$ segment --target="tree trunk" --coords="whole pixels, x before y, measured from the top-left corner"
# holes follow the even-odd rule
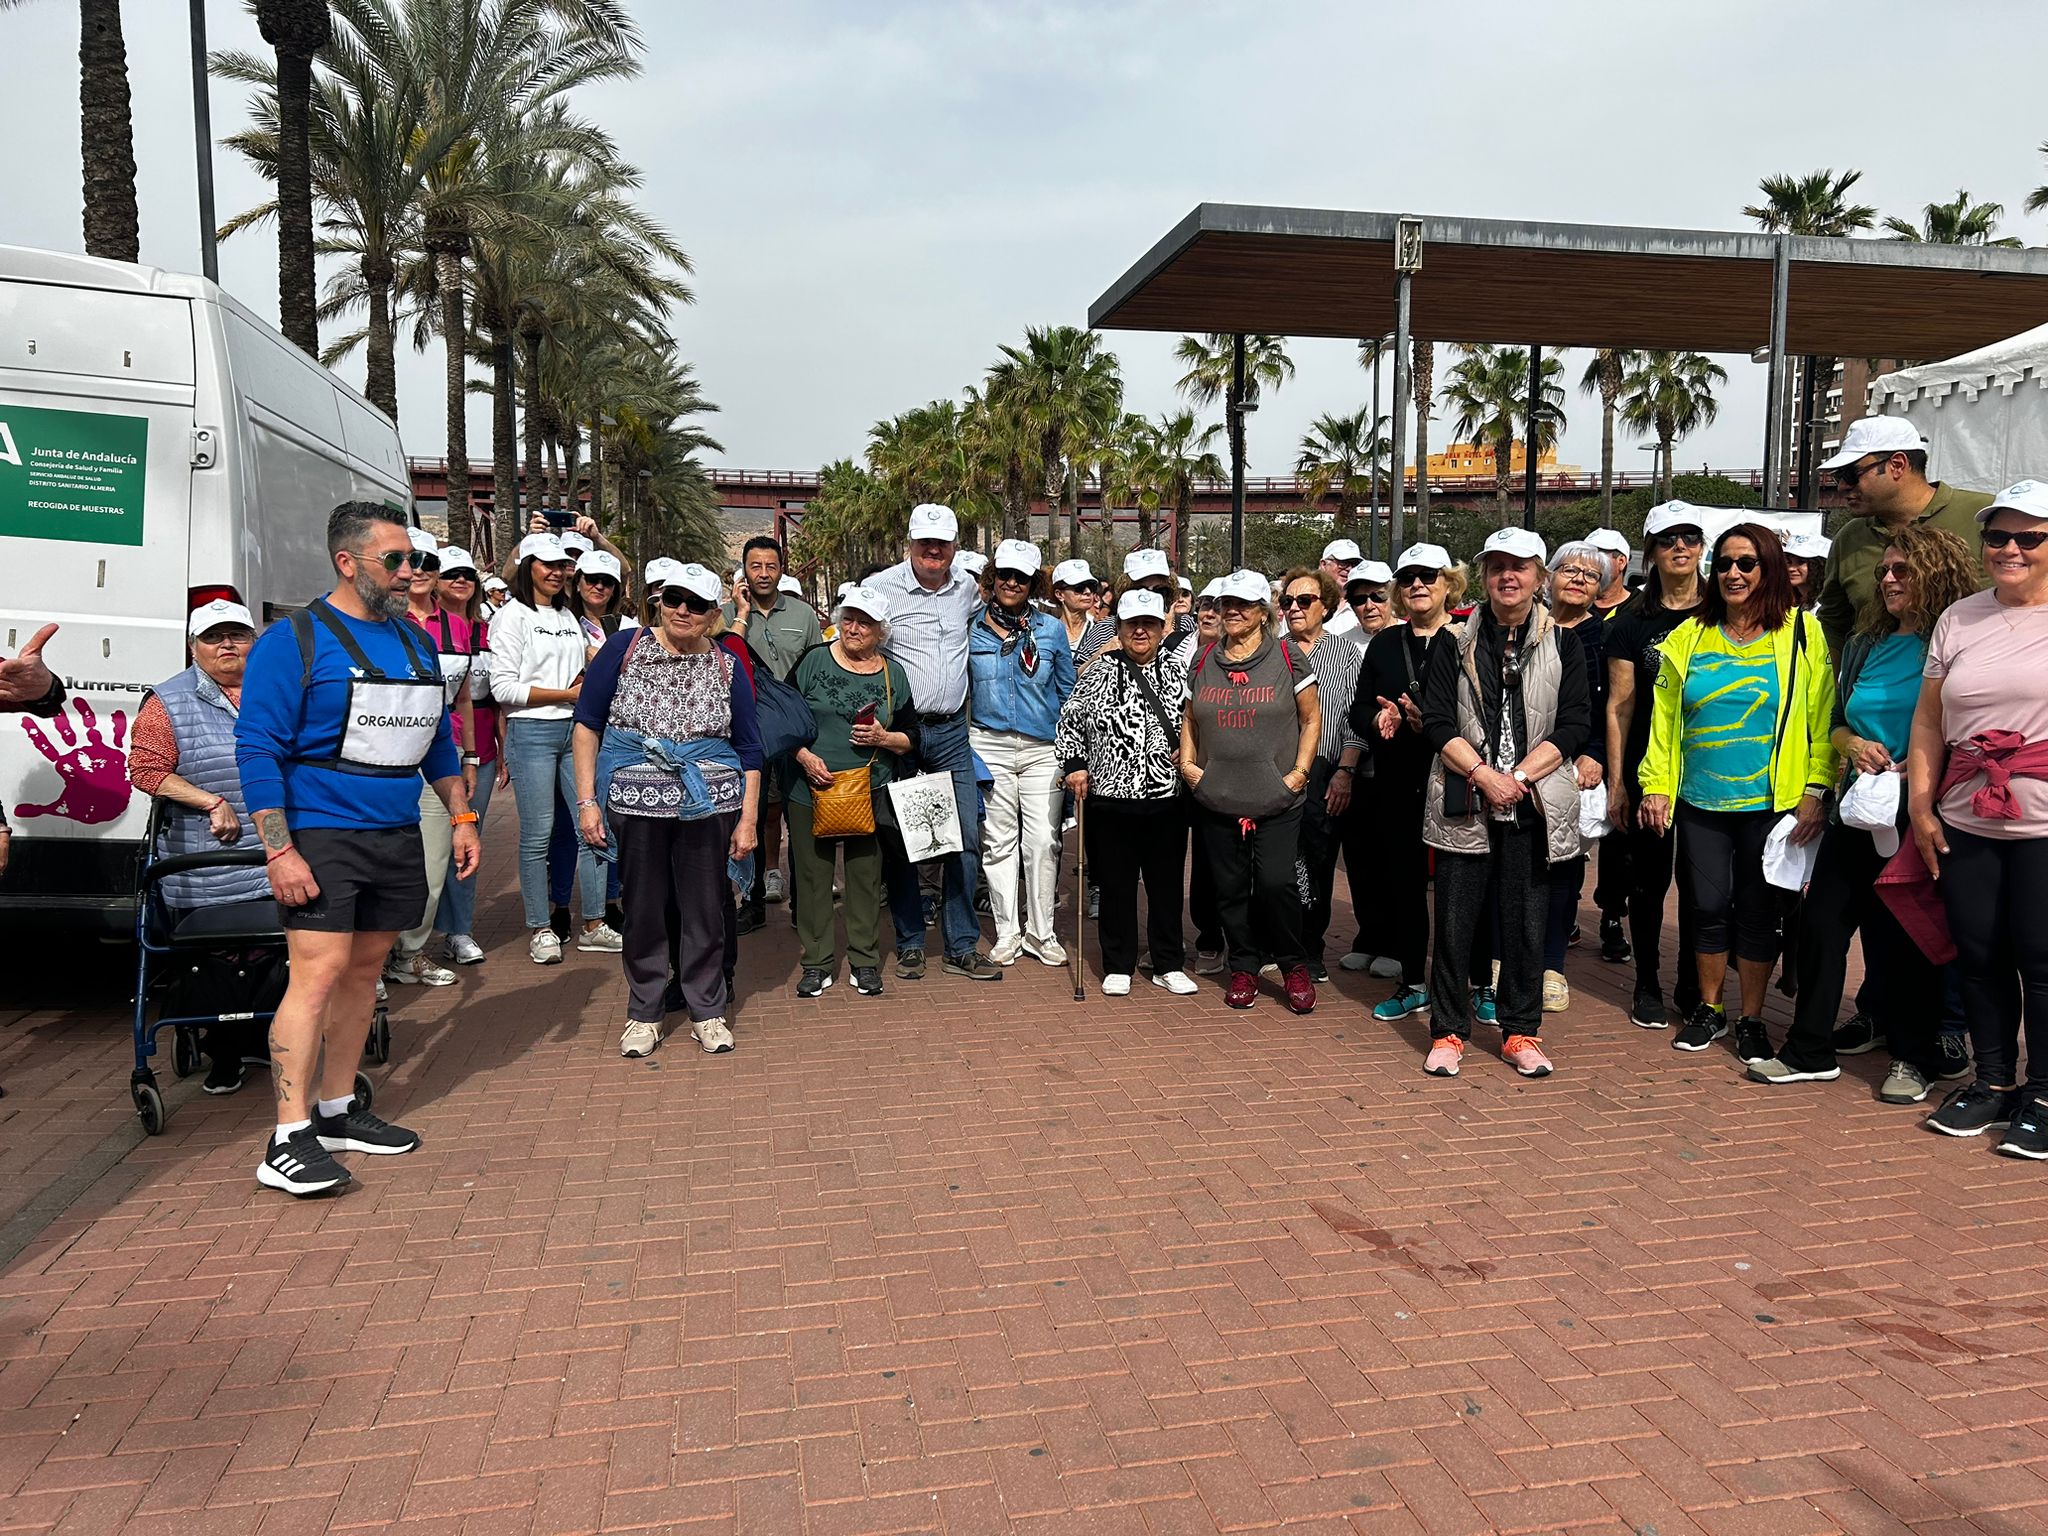
[[[1497,447],[1496,467],[1497,527],[1508,528],[1510,516],[1509,503],[1512,473],[1512,449],[1514,440],[1511,429],[1499,439]]]
[[[119,0],[80,0],[80,85],[84,244],[87,255],[129,262],[139,262],[139,228],[130,90]]]
[[[1070,470],[1062,481],[1062,497],[1067,510],[1068,540],[1068,556],[1079,557],[1081,551],[1079,493],[1079,477]]]
[[[550,431],[544,436],[544,463],[542,497],[541,504],[544,509],[560,506],[560,440],[558,434]]]
[[[1612,349],[1599,353],[1599,382],[1602,405],[1602,454],[1601,477],[1602,527],[1613,527],[1614,430],[1619,396],[1622,383],[1620,361]]]
[[[1416,527],[1419,540],[1428,540],[1430,509],[1430,490],[1428,476],[1428,425],[1434,393],[1433,377],[1434,343],[1418,338],[1412,341],[1411,375],[1413,382],[1415,417],[1414,450]]]
[[[525,509],[528,514],[541,510],[546,504],[545,489],[541,471],[542,433],[544,410],[541,400],[540,377],[541,335],[536,331],[522,331],[520,336],[524,349],[524,383],[522,395],[524,438]]]
[[[1025,498],[1023,465],[1020,454],[1012,450],[1006,461],[1003,498],[1005,537],[1028,540],[1030,532],[1028,503]]]
[[[435,249],[436,272],[440,289],[441,325],[445,354],[445,400],[448,488],[447,516],[450,541],[467,548],[473,539],[469,465],[466,442],[466,391],[463,246],[443,245]],[[501,518],[496,548],[509,552],[517,540],[507,541]]]
[[[1660,500],[1669,501],[1673,495],[1673,454],[1675,438],[1671,432],[1660,429],[1658,436],[1661,464]]]
[[[488,328],[492,354],[493,522],[509,546],[521,538],[528,519],[521,512],[518,444],[514,411],[515,373],[515,344],[511,334],[495,320]]]
[[[278,282],[280,327],[287,338],[316,360],[319,354],[309,131],[312,60],[310,55],[282,48],[277,51],[278,103],[277,202],[278,217]]]
[[[1136,498],[1138,547],[1150,547],[1155,531],[1155,518],[1153,505],[1148,498],[1149,493],[1140,491]],[[1106,527],[1110,526],[1107,520],[1109,501],[1107,482],[1105,477],[1103,493],[1103,504]],[[1176,560],[1175,569],[1180,569]]]
[[[366,397],[396,423],[397,401],[395,375],[395,339],[391,308],[391,292],[395,274],[390,260],[365,255],[361,260],[360,269],[367,291],[369,317],[366,338]]]

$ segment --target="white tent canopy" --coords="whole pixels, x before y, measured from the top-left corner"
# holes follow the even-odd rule
[[[1921,365],[1882,376],[1872,384],[1871,411],[1907,417],[1928,441],[1931,477],[1970,488],[1995,489],[2025,478],[2048,478],[2048,324],[1947,360]]]

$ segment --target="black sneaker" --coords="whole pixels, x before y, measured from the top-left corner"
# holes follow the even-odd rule
[[[622,904],[615,901],[607,901],[604,912],[604,923],[615,931],[624,932],[624,913]]]
[[[1624,924],[1621,919],[1606,916],[1600,923],[1601,960],[1613,963],[1624,963],[1632,959],[1632,948],[1625,934]]]
[[[1967,1035],[1943,1031],[1938,1038],[1941,1068],[1937,1075],[1942,1080],[1954,1081],[1970,1078],[1972,1071]]]
[[[1874,1021],[1860,1011],[1833,1031],[1833,1048],[1836,1056],[1864,1054],[1874,1049],[1880,1041],[1881,1035]]]
[[[803,969],[795,989],[797,996],[804,998],[816,997],[833,984],[834,978],[831,973],[817,967],[807,967]]]
[[[1321,960],[1310,962],[1307,968],[1312,981],[1318,983],[1328,983],[1330,979],[1326,966]]]
[[[1004,970],[978,951],[971,950],[957,955],[948,955],[945,959],[943,969],[948,973],[962,976],[972,980],[1001,982],[1005,979]]]
[[[1728,1034],[1728,1027],[1724,1013],[1702,1002],[1695,1008],[1689,1020],[1678,1032],[1673,1041],[1673,1048],[1693,1052],[1704,1050]]]
[[[324,1116],[315,1108],[313,1130],[319,1144],[329,1152],[348,1151],[377,1155],[397,1155],[412,1152],[421,1144],[421,1138],[412,1131],[390,1124],[366,1109],[360,1108],[352,1101],[349,1109],[341,1115]]]
[[[911,980],[923,979],[926,973],[926,962],[925,951],[921,948],[897,950],[895,973],[898,979]]]
[[[1582,942],[1583,935],[1581,925],[1575,920],[1568,931],[1566,943],[1568,949],[1578,947]]]
[[[303,1198],[327,1194],[345,1187],[351,1180],[350,1174],[328,1154],[312,1128],[308,1126],[281,1140],[273,1133],[257,1172],[258,1183]]]
[[[1644,1029],[1663,1029],[1669,1027],[1669,1018],[1660,986],[1639,986],[1635,990],[1630,1012],[1631,1022]]]
[[[550,913],[549,926],[559,940],[565,943],[571,938],[572,919],[568,907],[552,907]]]
[[[2003,1128],[2012,1121],[2019,1107],[2019,1095],[2016,1089],[1999,1090],[1975,1081],[1950,1093],[1939,1108],[1929,1115],[1925,1123],[1930,1129],[1952,1136],[1975,1136],[1988,1129]]]
[[[738,935],[746,935],[761,930],[766,925],[765,910],[751,905],[742,905],[738,911],[735,924],[735,930]]]
[[[2008,1131],[1994,1149],[2001,1154],[2034,1160],[2048,1160],[2048,1104],[2037,1098],[2022,1103],[2014,1115]]]
[[[1765,1023],[1759,1018],[1744,1016],[1738,1019],[1735,1029],[1737,1057],[1744,1062],[1760,1062],[1772,1059],[1773,1053]]]
[[[240,1058],[233,1055],[219,1055],[212,1058],[209,1069],[202,1086],[206,1093],[214,1095],[229,1095],[238,1091],[245,1081],[246,1069]]]
[[[878,996],[883,994],[883,983],[879,968],[870,966],[852,967],[851,978],[858,994],[869,996]]]

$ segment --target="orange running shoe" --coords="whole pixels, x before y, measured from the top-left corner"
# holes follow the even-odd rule
[[[1466,1044],[1463,1039],[1453,1034],[1434,1038],[1424,1066],[1425,1074],[1446,1077],[1453,1077],[1459,1074],[1461,1058]]]
[[[1502,1058],[1524,1077],[1538,1077],[1550,1074],[1554,1066],[1543,1051],[1538,1037],[1517,1034],[1508,1036],[1503,1043]]]

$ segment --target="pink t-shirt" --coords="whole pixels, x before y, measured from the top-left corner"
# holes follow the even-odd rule
[[[2007,606],[1988,589],[1958,601],[1937,620],[1930,641],[1923,675],[1941,681],[1944,738],[1951,745],[1993,728],[2018,731],[2030,742],[2048,741],[2048,605]],[[2048,836],[2048,780],[2014,777],[2010,785],[2021,815],[2015,820],[1985,820],[1975,815],[1970,800],[1985,778],[1977,773],[1949,792],[1938,807],[1944,821],[1959,829],[1990,838],[2021,839]]]

